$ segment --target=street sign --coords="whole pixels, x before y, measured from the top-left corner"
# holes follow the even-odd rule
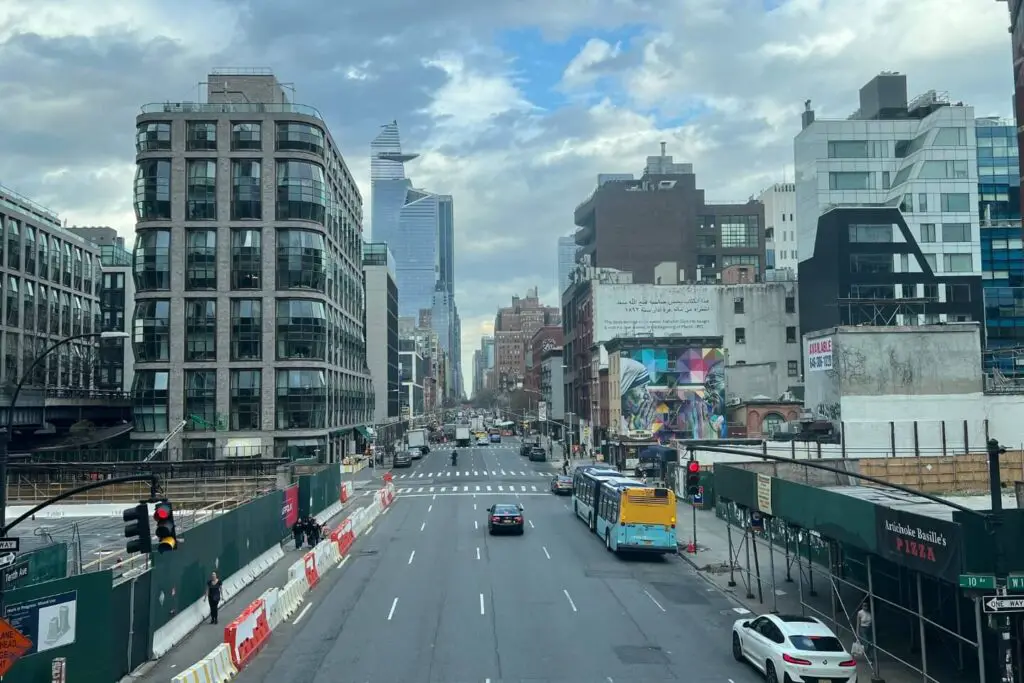
[[[0,553],[20,552],[20,537],[8,537],[6,538],[0,538]]]
[[[0,618],[0,677],[5,676],[16,661],[32,647],[32,642],[15,628],[5,619]]]
[[[983,596],[982,601],[985,613],[995,613],[1024,612],[1024,598],[1013,598],[1002,596]]]
[[[1020,575],[1011,575],[1007,577],[1007,590],[1024,591],[1024,576]]]
[[[995,590],[996,586],[996,580],[994,576],[988,575],[982,575],[964,574],[959,576],[959,587],[966,589],[984,589]]]
[[[0,569],[5,568],[14,564],[18,556],[14,553],[9,553],[5,555],[0,555]]]

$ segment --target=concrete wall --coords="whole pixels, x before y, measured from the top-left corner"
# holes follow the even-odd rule
[[[370,371],[375,398],[373,417],[374,424],[381,424],[388,421],[388,402],[389,398],[388,375],[388,267],[384,266],[364,266],[365,292],[366,307],[365,312],[367,346],[366,347],[367,364]]]

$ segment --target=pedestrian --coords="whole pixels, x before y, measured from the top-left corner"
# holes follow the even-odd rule
[[[297,550],[301,548],[304,534],[303,520],[297,520],[292,529],[295,545],[295,549]]]
[[[218,617],[219,607],[222,597],[222,585],[220,580],[216,571],[213,571],[207,583],[206,593],[210,611],[210,623],[214,625],[218,623]]]
[[[873,618],[867,600],[865,600],[858,611],[856,617],[858,638],[864,649],[864,653],[866,658],[870,659],[872,650],[872,630]]]
[[[562,471],[563,469],[563,475],[568,475],[568,460],[563,460]]]

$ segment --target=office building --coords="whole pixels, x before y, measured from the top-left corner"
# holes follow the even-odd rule
[[[558,289],[559,293],[564,292],[571,282],[572,274],[576,266],[576,257],[579,250],[573,235],[558,237],[557,246],[558,268]]]
[[[401,338],[399,342],[400,412],[402,418],[409,419],[424,415],[426,409],[425,398],[425,385],[430,384],[430,357],[425,351],[424,347],[417,339]]]
[[[493,374],[495,358],[495,344],[493,336],[485,336],[481,338],[479,349],[474,352],[473,396],[479,395],[493,388]]]
[[[764,205],[765,221],[766,259],[766,270],[787,270],[795,275],[799,259],[796,235],[796,187],[794,183],[776,183],[761,192],[757,199]]]
[[[543,327],[561,325],[561,313],[559,307],[545,306],[539,300],[537,288],[531,288],[524,297],[513,296],[511,306],[499,308],[496,315],[494,328],[495,384],[494,389],[500,389],[526,382],[526,357],[528,344],[536,332]]]
[[[393,256],[385,243],[368,243],[363,245],[363,270],[366,299],[365,314],[365,325],[367,341],[367,360],[375,396],[373,422],[376,426],[388,423],[399,417],[399,396],[400,390],[399,369],[398,292],[395,276]]]
[[[70,227],[68,231],[99,246],[99,260],[101,272],[101,282],[99,294],[100,308],[100,331],[131,333],[131,320],[135,294],[132,253],[126,249],[124,238],[118,235],[117,231],[109,227]],[[134,377],[134,355],[130,338],[99,339],[97,351],[95,385],[98,390],[107,391],[126,392],[131,389]]]
[[[813,257],[820,216],[835,206],[897,206],[903,215],[912,239],[918,244],[932,272],[945,275],[981,273],[978,207],[978,179],[975,165],[976,141],[973,108],[959,103],[951,103],[946,95],[932,90],[908,102],[906,75],[886,72],[877,76],[860,89],[860,107],[851,118],[840,120],[818,120],[809,105],[803,115],[803,128],[795,139],[797,241],[801,261]]]
[[[1013,71],[1014,83],[1014,113],[1018,127],[1024,122],[1024,0],[1008,0],[1008,5],[1010,16],[1009,32],[1011,36],[1012,48],[1012,58],[1011,67]],[[1018,150],[1018,157],[1024,155],[1024,129],[1018,128],[1016,135],[1016,146]],[[1024,215],[1024,192],[1019,192],[1018,197],[1020,201],[1018,211],[1019,215]],[[1024,190],[1024,179],[1017,184],[1020,189]]]
[[[674,162],[662,142],[661,155],[648,157],[643,175],[637,181],[603,174],[595,191],[575,208],[574,220],[579,229],[575,234],[576,243],[580,248],[579,257],[587,267],[615,269],[632,272],[635,282],[655,284],[654,270],[661,262],[672,261],[680,263],[679,280],[689,282],[716,282],[721,271],[733,265],[751,265],[761,277],[765,271],[764,206],[756,200],[739,203],[714,203],[705,200],[705,191],[698,188],[692,164]]]
[[[362,199],[352,175],[320,114],[312,107],[290,102],[281,83],[267,69],[217,70],[207,78],[207,102],[146,104],[137,119],[136,240],[134,251],[135,307],[133,319],[135,429],[132,436],[144,450],[183,425],[185,432],[173,438],[171,451],[186,459],[268,456],[336,461],[353,452],[372,420],[375,398],[367,366],[362,277]]]

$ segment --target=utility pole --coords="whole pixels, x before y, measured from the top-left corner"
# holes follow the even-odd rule
[[[1007,594],[1006,583],[1008,574],[1003,544],[998,535],[1001,531],[1003,518],[1000,456],[1007,451],[996,439],[988,439],[987,447],[990,488],[990,503],[992,514],[992,522],[995,527],[994,532],[997,536],[995,547],[995,570],[998,594],[1003,595]],[[1013,659],[1014,649],[1011,642],[1013,632],[1012,623],[1013,617],[1009,614],[994,616],[998,629],[998,656],[1000,679],[1001,683],[1015,683],[1015,667]]]

